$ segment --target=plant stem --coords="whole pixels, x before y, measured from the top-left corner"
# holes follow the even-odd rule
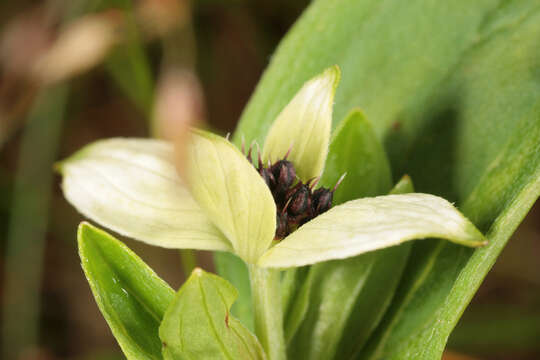
[[[34,348],[38,345],[39,335],[39,322],[44,255],[53,177],[53,163],[56,158],[62,127],[68,91],[67,86],[61,85],[42,92],[31,111],[23,134],[12,200],[10,221],[6,245],[2,333],[2,352],[0,358],[9,359],[21,358],[23,350]]]
[[[263,268],[251,264],[248,265],[253,299],[253,303],[255,326],[255,331],[257,336],[268,356],[268,360],[285,360],[286,358],[283,328],[283,316],[281,303],[280,284],[280,274],[278,270]]]
[[[187,279],[190,275],[197,265],[197,260],[195,251],[190,249],[183,249],[179,251],[181,260],[182,269],[184,273],[185,278]]]

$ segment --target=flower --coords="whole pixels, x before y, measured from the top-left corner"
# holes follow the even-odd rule
[[[62,187],[66,197],[83,215],[121,234],[155,245],[171,248],[187,248],[233,252],[249,264],[282,268],[306,265],[328,260],[345,258],[415,239],[437,237],[468,246],[478,246],[486,243],[483,235],[450,203],[437,196],[418,193],[382,196],[352,200],[334,207],[307,222],[278,242],[274,241],[276,233],[276,203],[265,179],[244,154],[227,139],[203,130],[193,129],[188,151],[186,179],[182,179],[175,170],[172,145],[163,141],[143,139],[112,139],[99,141],[86,147],[58,165],[63,176]],[[292,164],[300,182],[306,183],[322,174],[329,148],[334,94],[340,77],[339,67],[333,66],[307,82],[278,116],[268,133],[262,151],[262,163],[276,162],[286,157]]]

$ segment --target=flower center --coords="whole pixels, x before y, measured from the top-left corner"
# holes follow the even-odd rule
[[[259,154],[258,159],[258,165],[254,166],[261,176],[271,191],[277,208],[275,240],[280,240],[284,238],[300,226],[331,208],[334,192],[340,182],[331,190],[323,187],[313,190],[320,178],[313,178],[304,183],[296,176],[296,172],[293,164],[287,160],[288,154],[281,160],[264,165]],[[253,149],[251,147],[246,155],[251,164],[253,163],[251,154]]]

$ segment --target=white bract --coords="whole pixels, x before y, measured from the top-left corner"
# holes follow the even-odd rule
[[[434,237],[469,246],[478,246],[486,243],[483,235],[454,207],[442,198],[426,194],[391,195],[353,200],[335,207],[305,224],[274,246],[272,242],[276,229],[276,207],[270,190],[256,170],[241,152],[225,138],[200,130],[193,130],[188,150],[187,183],[183,182],[175,171],[172,145],[162,141],[141,139],[115,139],[100,141],[88,146],[60,164],[63,180],[62,187],[67,199],[85,216],[117,232],[151,244],[165,247],[231,251],[248,263],[266,267],[289,267],[348,257],[398,244],[409,240]],[[291,149],[288,159],[293,163],[300,179],[304,181],[320,175],[324,167],[330,137],[334,96],[340,74],[338,67],[331,67],[305,84],[279,115],[268,133],[263,150],[263,159],[274,161],[281,159]]]

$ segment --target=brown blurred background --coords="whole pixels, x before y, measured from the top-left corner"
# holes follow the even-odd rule
[[[75,238],[76,227],[81,218],[62,196],[59,185],[60,177],[52,172],[54,161],[64,158],[93,140],[115,136],[162,137],[178,142],[186,125],[204,124],[221,133],[233,131],[241,112],[279,41],[308,4],[306,0],[289,1],[201,0],[192,3],[185,0],[68,0],[32,1],[19,0],[0,2],[0,241],[1,359],[123,359],[122,355],[96,306],[79,264]],[[540,359],[540,207],[538,203],[511,240],[450,339],[447,359]],[[148,246],[125,238],[126,243],[176,289],[182,284],[183,274],[179,252]],[[210,254],[199,253],[198,258],[205,268],[212,268]]]

